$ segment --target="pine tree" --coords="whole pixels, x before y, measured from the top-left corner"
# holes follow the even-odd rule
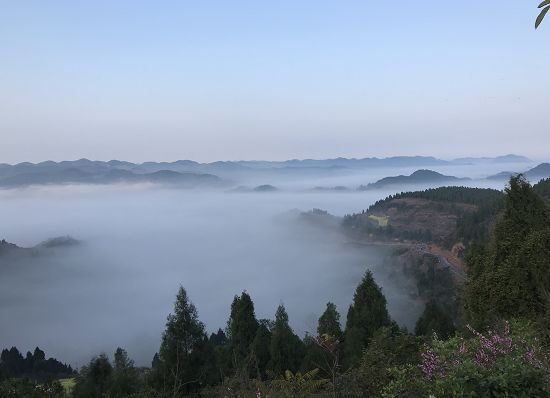
[[[251,297],[244,291],[240,297],[235,295],[231,308],[231,313],[228,322],[229,346],[230,351],[234,368],[240,370],[246,367],[250,359],[250,355],[251,345],[256,335],[258,327],[258,322],[255,317],[254,306]]]
[[[158,388],[165,393],[170,393],[176,396],[185,395],[197,390],[204,377],[204,363],[201,357],[201,351],[205,345],[206,336],[203,323],[199,320],[196,308],[189,299],[184,288],[180,287],[175,301],[174,312],[167,317],[166,329],[163,335],[158,357],[157,367],[155,371],[155,380]]]
[[[293,332],[288,322],[288,315],[283,305],[281,303],[276,312],[274,326],[272,332],[270,348],[270,370],[277,374],[281,374],[288,370],[295,372],[298,370],[304,354],[303,344],[299,338]]]
[[[342,332],[340,324],[340,315],[337,311],[335,304],[328,302],[326,308],[324,312],[321,316],[318,321],[317,334],[320,336],[325,334],[334,337],[338,339],[342,339]]]
[[[462,300],[467,321],[477,328],[487,327],[499,318],[522,317],[533,320],[538,320],[546,315],[550,299],[545,286],[550,280],[550,218],[548,209],[544,201],[521,175],[511,178],[506,190],[505,205],[503,213],[496,223],[487,247],[483,250],[478,249],[476,253],[468,258],[469,274],[470,278],[465,286]]]
[[[115,398],[121,398],[126,397],[139,391],[141,382],[133,361],[128,356],[127,352],[123,348],[118,347],[114,355],[114,362],[112,378],[112,383],[109,396]]]
[[[271,321],[263,319],[259,321],[259,325],[254,339],[251,346],[251,353],[253,361],[252,361],[255,368],[257,378],[262,379],[266,377],[266,374],[270,360],[270,350],[272,334],[271,329],[272,328]]]
[[[390,325],[390,318],[386,306],[386,300],[380,288],[375,282],[371,271],[367,271],[361,282],[357,288],[354,295],[353,302],[348,310],[344,342],[344,358],[345,364],[349,367],[356,365],[360,359],[362,351],[366,348],[375,331],[381,327]]]

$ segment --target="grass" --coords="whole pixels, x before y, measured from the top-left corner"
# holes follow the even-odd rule
[[[75,378],[67,378],[63,379],[60,379],[59,381],[63,387],[66,394],[70,395],[75,385]]]
[[[377,222],[379,227],[386,227],[388,226],[389,218],[388,216],[381,216],[369,215],[368,217],[369,219]]]

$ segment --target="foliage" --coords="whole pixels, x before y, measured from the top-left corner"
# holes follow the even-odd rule
[[[380,287],[375,282],[371,271],[367,271],[354,294],[353,301],[349,308],[347,316],[344,344],[344,361],[347,367],[355,366],[359,361],[363,349],[367,347],[370,339],[376,330],[381,327],[390,325],[390,318],[386,306],[386,299],[383,294]]]
[[[180,286],[174,306],[174,313],[168,316],[165,331],[163,335],[161,345],[154,369],[153,382],[156,388],[165,394],[169,392],[175,396],[187,395],[199,390],[200,387],[218,379],[215,366],[216,362],[214,350],[208,342],[203,323],[199,320],[197,311],[194,305],[189,299],[184,288]]]
[[[317,334],[320,336],[325,334],[340,339],[342,338],[342,331],[340,323],[340,315],[337,310],[335,304],[329,302],[326,304],[326,308],[324,312],[321,316],[318,321]]]
[[[539,4],[538,8],[541,9],[541,10],[535,21],[535,29],[537,29],[542,22],[545,16],[549,10],[550,8],[550,0],[544,0]]]
[[[468,260],[470,278],[465,287],[463,296],[464,312],[467,320],[477,327],[499,318],[523,317],[529,319],[536,320],[547,315],[549,307],[547,284],[550,279],[550,218],[548,209],[543,200],[533,189],[527,181],[521,176],[512,177],[506,191],[505,208],[502,216],[497,222],[486,249],[479,249]]]
[[[24,358],[16,347],[12,347],[9,349],[4,349],[0,355],[0,380],[7,378],[16,378],[25,377],[34,380],[46,380],[54,378],[61,378],[71,376],[75,373],[70,365],[64,364],[53,358],[46,359],[45,353],[37,346],[32,354],[29,350]]]
[[[392,370],[394,378],[384,390],[383,397],[424,396],[432,395],[438,397],[538,397],[549,396],[550,392],[549,378],[550,370],[548,354],[527,327],[515,323],[511,329],[509,323],[504,323],[499,329],[483,334],[471,328],[469,338],[456,337],[446,341],[436,340],[423,348],[421,361],[416,365],[398,367]]]
[[[393,238],[425,242],[435,241],[430,229],[412,230],[403,230],[394,228],[391,223],[391,218],[383,228],[378,221],[372,219],[374,213],[383,213],[391,207],[404,208],[408,207],[404,202],[396,203],[395,199],[423,199],[429,202],[424,205],[432,210],[449,212],[457,217],[457,225],[453,234],[441,243],[449,247],[457,241],[462,241],[467,244],[474,241],[485,241],[488,236],[490,226],[492,221],[502,209],[504,195],[500,190],[452,186],[436,188],[413,192],[402,192],[378,201],[362,212],[344,216],[343,226],[384,239]],[[475,211],[467,211],[456,204],[462,204],[475,206]]]
[[[272,334],[271,330],[273,326],[271,321],[263,319],[265,320],[260,320],[254,339],[251,346],[251,354],[256,371],[256,377],[261,380],[266,378],[269,364],[271,359],[271,355],[270,351]]]
[[[105,354],[102,354],[97,357],[92,358],[88,365],[83,367],[80,371],[80,375],[76,378],[76,382],[73,391],[73,397],[76,398],[99,397],[106,396],[111,388],[112,380],[113,368],[108,358]]]
[[[251,346],[255,338],[259,324],[255,317],[254,306],[250,296],[244,291],[240,297],[235,295],[231,308],[231,312],[228,324],[229,348],[233,367],[237,370],[247,371],[246,368],[251,359]]]
[[[301,398],[314,397],[316,393],[321,392],[328,381],[324,379],[320,379],[316,378],[319,371],[318,369],[314,369],[303,374],[297,371],[294,375],[290,370],[285,371],[284,377],[280,379],[274,380],[271,383],[271,387],[280,398]]]
[[[541,180],[533,186],[534,191],[540,195],[541,196],[547,199],[550,199],[550,178],[546,178]]]
[[[419,351],[420,346],[419,340],[394,326],[380,328],[374,335],[368,347],[363,353],[358,367],[352,371],[354,377],[351,381],[355,386],[355,395],[370,397],[380,397],[383,389],[392,379],[391,368],[419,362],[420,358]]]
[[[281,303],[276,312],[274,325],[272,331],[270,346],[270,362],[269,367],[272,372],[279,375],[288,370],[296,372],[299,368],[304,355],[304,347],[302,342],[298,336],[294,334],[288,322],[288,316],[284,306]]]
[[[16,379],[8,379],[0,382],[0,397],[5,398],[64,398],[65,396],[64,388],[59,381],[47,381],[42,383],[26,378],[20,378]]]
[[[444,312],[434,299],[430,299],[426,304],[423,313],[417,321],[415,328],[415,334],[418,336],[431,336],[435,333],[440,338],[446,339],[452,336],[455,330],[452,320],[448,314]]]
[[[122,398],[139,392],[140,388],[143,383],[137,370],[134,365],[133,360],[129,359],[126,351],[120,347],[115,351],[114,358],[114,362],[110,392],[110,397],[115,398]]]

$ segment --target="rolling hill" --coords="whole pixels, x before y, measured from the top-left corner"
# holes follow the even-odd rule
[[[470,180],[467,178],[460,178],[452,176],[447,176],[431,170],[426,170],[418,170],[407,176],[403,175],[388,177],[379,180],[374,183],[371,183],[365,186],[360,186],[358,190],[366,190],[382,188],[392,186],[422,184],[432,184],[451,183]]]

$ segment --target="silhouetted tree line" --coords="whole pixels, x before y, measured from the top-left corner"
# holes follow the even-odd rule
[[[33,353],[27,352],[24,357],[15,346],[9,349],[3,349],[0,356],[0,380],[11,378],[27,377],[34,380],[44,380],[71,376],[75,373],[71,366],[63,363],[53,358],[46,359],[45,352],[36,347]]]

